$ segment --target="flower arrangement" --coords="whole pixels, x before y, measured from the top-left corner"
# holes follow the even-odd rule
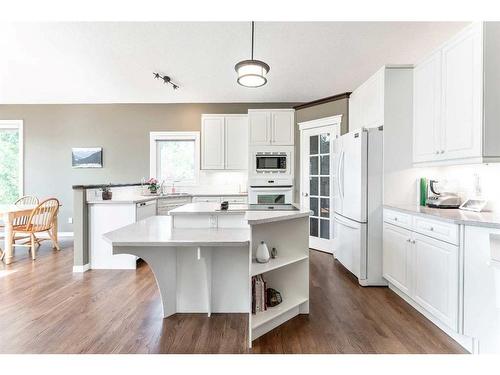
[[[157,193],[160,186],[159,187],[158,180],[155,178],[150,178],[150,179],[146,181],[146,184],[148,185],[148,189],[152,195]]]

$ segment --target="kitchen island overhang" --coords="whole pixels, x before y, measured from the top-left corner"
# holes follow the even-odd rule
[[[247,211],[244,206],[227,211],[218,211],[218,205],[207,203],[193,203],[173,210],[170,217],[154,216],[105,234],[104,238],[112,245],[114,254],[131,254],[140,257],[150,266],[159,287],[164,318],[176,313],[231,313],[247,313],[249,317],[249,345],[256,338],[295,316],[309,311],[309,253],[308,244],[310,212],[305,210],[268,212],[264,211]],[[252,315],[252,277],[262,273],[268,285],[283,295],[282,304]],[[255,258],[256,249],[261,240],[278,249],[278,256],[267,263],[256,263]]]

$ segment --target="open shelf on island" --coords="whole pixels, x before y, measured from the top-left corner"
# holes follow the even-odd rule
[[[276,259],[271,259],[266,263],[258,263],[254,258],[252,261],[251,271],[251,275],[253,276],[268,272],[281,267],[297,262],[304,260],[308,258],[308,253],[298,253],[296,254],[287,254],[280,256],[279,254]]]
[[[266,311],[262,312],[258,312],[254,315],[252,315],[252,329],[256,328],[264,324],[294,308],[307,301],[309,298],[296,296],[297,297],[289,297],[286,299],[284,299],[282,303],[274,307],[269,307]]]

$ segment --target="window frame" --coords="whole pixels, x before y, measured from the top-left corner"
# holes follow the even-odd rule
[[[18,155],[19,163],[19,179],[18,183],[19,197],[24,196],[24,124],[23,120],[0,120],[0,130],[6,129],[10,129],[17,130],[19,134],[19,157]]]
[[[157,178],[157,166],[158,158],[156,141],[163,141],[188,140],[195,142],[194,180],[187,182],[176,182],[176,186],[194,186],[199,184],[200,164],[200,131],[156,131],[154,132],[150,132],[150,177]],[[173,181],[164,180],[166,184],[173,183]]]

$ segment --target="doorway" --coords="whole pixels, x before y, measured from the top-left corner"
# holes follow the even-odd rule
[[[299,123],[300,135],[300,199],[301,207],[311,210],[309,233],[309,247],[318,250],[333,254],[335,233],[335,225],[333,220],[334,204],[334,183],[337,175],[333,167],[335,163],[334,140],[340,135],[341,115],[311,121]]]

